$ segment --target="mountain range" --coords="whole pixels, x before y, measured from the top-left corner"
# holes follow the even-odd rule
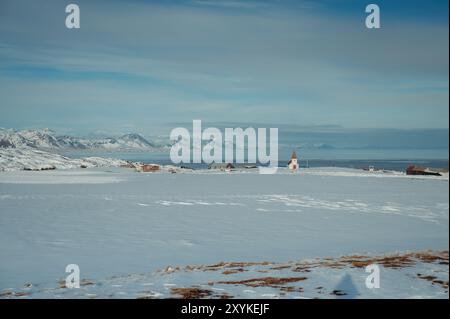
[[[153,143],[149,141],[142,136],[135,133],[127,134],[117,137],[86,138],[67,135],[59,135],[49,129],[39,130],[24,130],[18,131],[10,129],[0,129],[0,148],[17,148],[30,147],[35,149],[52,150],[63,149],[86,150],[130,150],[143,151],[159,149],[165,149],[168,145]]]

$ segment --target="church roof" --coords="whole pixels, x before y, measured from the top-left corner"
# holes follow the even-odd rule
[[[291,156],[291,159],[297,159],[297,155],[295,151],[294,151]]]

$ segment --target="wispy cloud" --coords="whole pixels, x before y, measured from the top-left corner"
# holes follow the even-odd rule
[[[252,9],[264,7],[268,7],[268,4],[261,1],[260,2],[252,1],[243,1],[223,0],[194,0],[192,3],[196,5],[208,6],[223,7],[227,8]]]

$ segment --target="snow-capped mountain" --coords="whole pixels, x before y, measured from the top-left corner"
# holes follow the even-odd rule
[[[133,134],[128,134],[124,135],[117,139],[117,142],[121,145],[125,145],[130,148],[153,148],[158,147],[152,143],[148,141],[140,135],[135,133]]]
[[[0,130],[0,147],[5,148],[29,147],[38,148],[53,148],[58,146],[57,139],[53,136],[49,130],[36,131],[26,130],[18,132],[11,130]]]
[[[20,131],[0,129],[0,148],[16,148],[29,147],[37,149],[49,150],[60,149],[78,149],[82,150],[87,149],[110,150],[149,150],[166,147],[164,145],[158,145],[150,142],[138,134],[127,134],[119,137],[91,138],[85,138],[66,135],[57,135],[52,131],[47,129],[43,130],[24,130]]]

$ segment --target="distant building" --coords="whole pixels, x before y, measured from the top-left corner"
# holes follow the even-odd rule
[[[224,171],[229,171],[235,168],[231,163],[211,163],[208,168],[210,169],[214,169]]]
[[[137,171],[140,172],[153,172],[160,171],[160,166],[155,164],[140,164],[136,166],[135,166]]]
[[[292,171],[297,171],[299,167],[298,162],[298,158],[296,152],[294,151],[291,156],[291,158],[288,163],[288,168]]]
[[[441,174],[436,170],[432,170],[428,168],[418,167],[420,166],[410,165],[406,170],[406,174],[409,175],[424,175],[441,176]]]

